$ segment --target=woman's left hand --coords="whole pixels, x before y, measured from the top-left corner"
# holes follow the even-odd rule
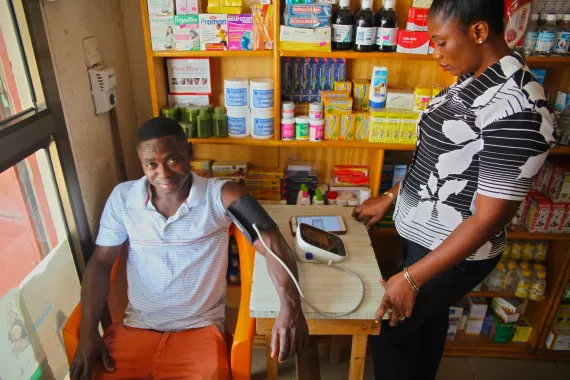
[[[375,319],[378,324],[386,312],[391,308],[392,312],[390,323],[390,326],[396,326],[405,320],[401,317],[408,318],[412,317],[412,311],[416,301],[417,293],[412,287],[405,277],[403,271],[391,277],[387,282],[381,279],[381,285],[385,286],[386,292],[379,308],[376,313]]]

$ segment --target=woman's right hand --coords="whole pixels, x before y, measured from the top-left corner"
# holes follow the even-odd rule
[[[388,196],[382,195],[379,197],[370,199],[366,201],[361,205],[354,209],[354,213],[357,220],[362,221],[369,217],[369,219],[366,223],[366,228],[369,229],[375,224],[380,221],[392,206],[392,199]]]

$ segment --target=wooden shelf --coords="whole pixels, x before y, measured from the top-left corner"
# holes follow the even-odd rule
[[[564,234],[542,233],[534,233],[528,232],[524,226],[519,226],[513,231],[507,231],[507,238],[510,240],[518,239],[525,240],[570,240],[570,234]]]
[[[516,295],[512,292],[498,291],[489,291],[486,286],[487,285],[482,285],[482,286],[481,290],[476,292],[474,291],[467,294],[468,297],[476,297],[493,298],[497,297],[504,298],[514,298],[515,296]]]
[[[566,361],[570,361],[570,351],[563,351],[555,350],[557,351],[551,350],[543,349],[537,351],[537,359],[542,360],[547,360]]]
[[[548,57],[544,56],[531,56],[526,58],[526,62],[529,63],[555,63],[570,64],[570,56],[565,57],[559,56],[552,56]]]
[[[194,144],[234,145],[255,146],[276,147],[274,146],[297,148],[297,147],[322,148],[366,148],[399,151],[413,151],[416,145],[412,144],[398,144],[372,143],[367,141],[355,140],[350,141],[334,140],[330,140],[321,142],[301,141],[296,140],[288,141],[269,139],[264,140],[249,137],[245,138],[199,138],[187,139]]]
[[[550,150],[550,154],[553,155],[570,155],[570,146],[567,146],[559,145],[554,147]]]
[[[232,50],[228,51],[152,51],[152,57],[179,58],[204,57],[269,57],[273,55],[273,50],[244,51],[237,51]]]
[[[326,58],[335,58],[358,59],[366,59],[364,60],[375,59],[408,60],[415,61],[435,61],[432,55],[414,54],[390,53],[372,52],[366,53],[351,51],[314,52],[306,51],[291,51],[281,50],[279,54],[283,57],[303,57]]]
[[[526,358],[535,358],[535,349],[531,348],[529,343],[510,342],[506,343],[501,343],[493,342],[489,334],[473,335],[467,335],[462,331],[458,331],[454,342],[447,341],[445,345],[444,355],[451,356],[472,356],[495,357]]]

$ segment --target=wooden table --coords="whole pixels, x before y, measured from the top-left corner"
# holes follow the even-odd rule
[[[380,333],[380,325],[373,320],[385,291],[379,284],[381,276],[368,234],[363,224],[356,222],[351,216],[353,208],[326,206],[296,206],[268,205],[264,207],[278,225],[288,244],[294,251],[295,239],[291,233],[289,223],[291,216],[317,215],[342,215],[347,227],[347,234],[341,236],[347,248],[347,258],[338,265],[350,270],[356,274],[363,280],[365,287],[365,295],[362,305],[354,312],[346,316],[334,319],[320,315],[303,302],[303,310],[308,323],[310,335],[352,335],[352,346],[349,379],[362,379],[363,375],[368,335]],[[320,309],[332,313],[341,313],[349,310],[356,305],[360,297],[360,285],[356,279],[347,274],[324,265],[298,262],[300,285],[306,297]],[[256,253],[250,307],[251,316],[257,319],[257,333],[265,336],[269,351],[273,324],[279,311],[279,298],[267,271],[265,259],[261,254]],[[297,355],[297,377],[315,379],[319,376],[318,360],[314,351]],[[277,361],[268,359],[268,376],[270,380],[277,379]],[[300,361],[312,363],[312,368],[305,368]]]

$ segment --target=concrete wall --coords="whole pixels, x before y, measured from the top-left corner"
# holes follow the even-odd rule
[[[118,125],[126,170],[129,179],[134,179],[143,175],[136,155],[135,138],[138,125],[128,53],[141,54],[136,48],[129,45],[126,40],[121,3],[115,0],[59,0],[54,2],[43,2],[45,23],[62,103],[90,228],[94,238],[98,229],[100,215],[108,196],[119,180],[119,174],[116,163],[120,159],[113,150],[112,124]],[[110,114],[95,116],[90,85],[83,55],[82,40],[91,36],[96,36],[104,65],[115,67],[118,82],[117,93],[116,122],[112,121]],[[135,0],[129,0],[125,3],[139,3]]]

